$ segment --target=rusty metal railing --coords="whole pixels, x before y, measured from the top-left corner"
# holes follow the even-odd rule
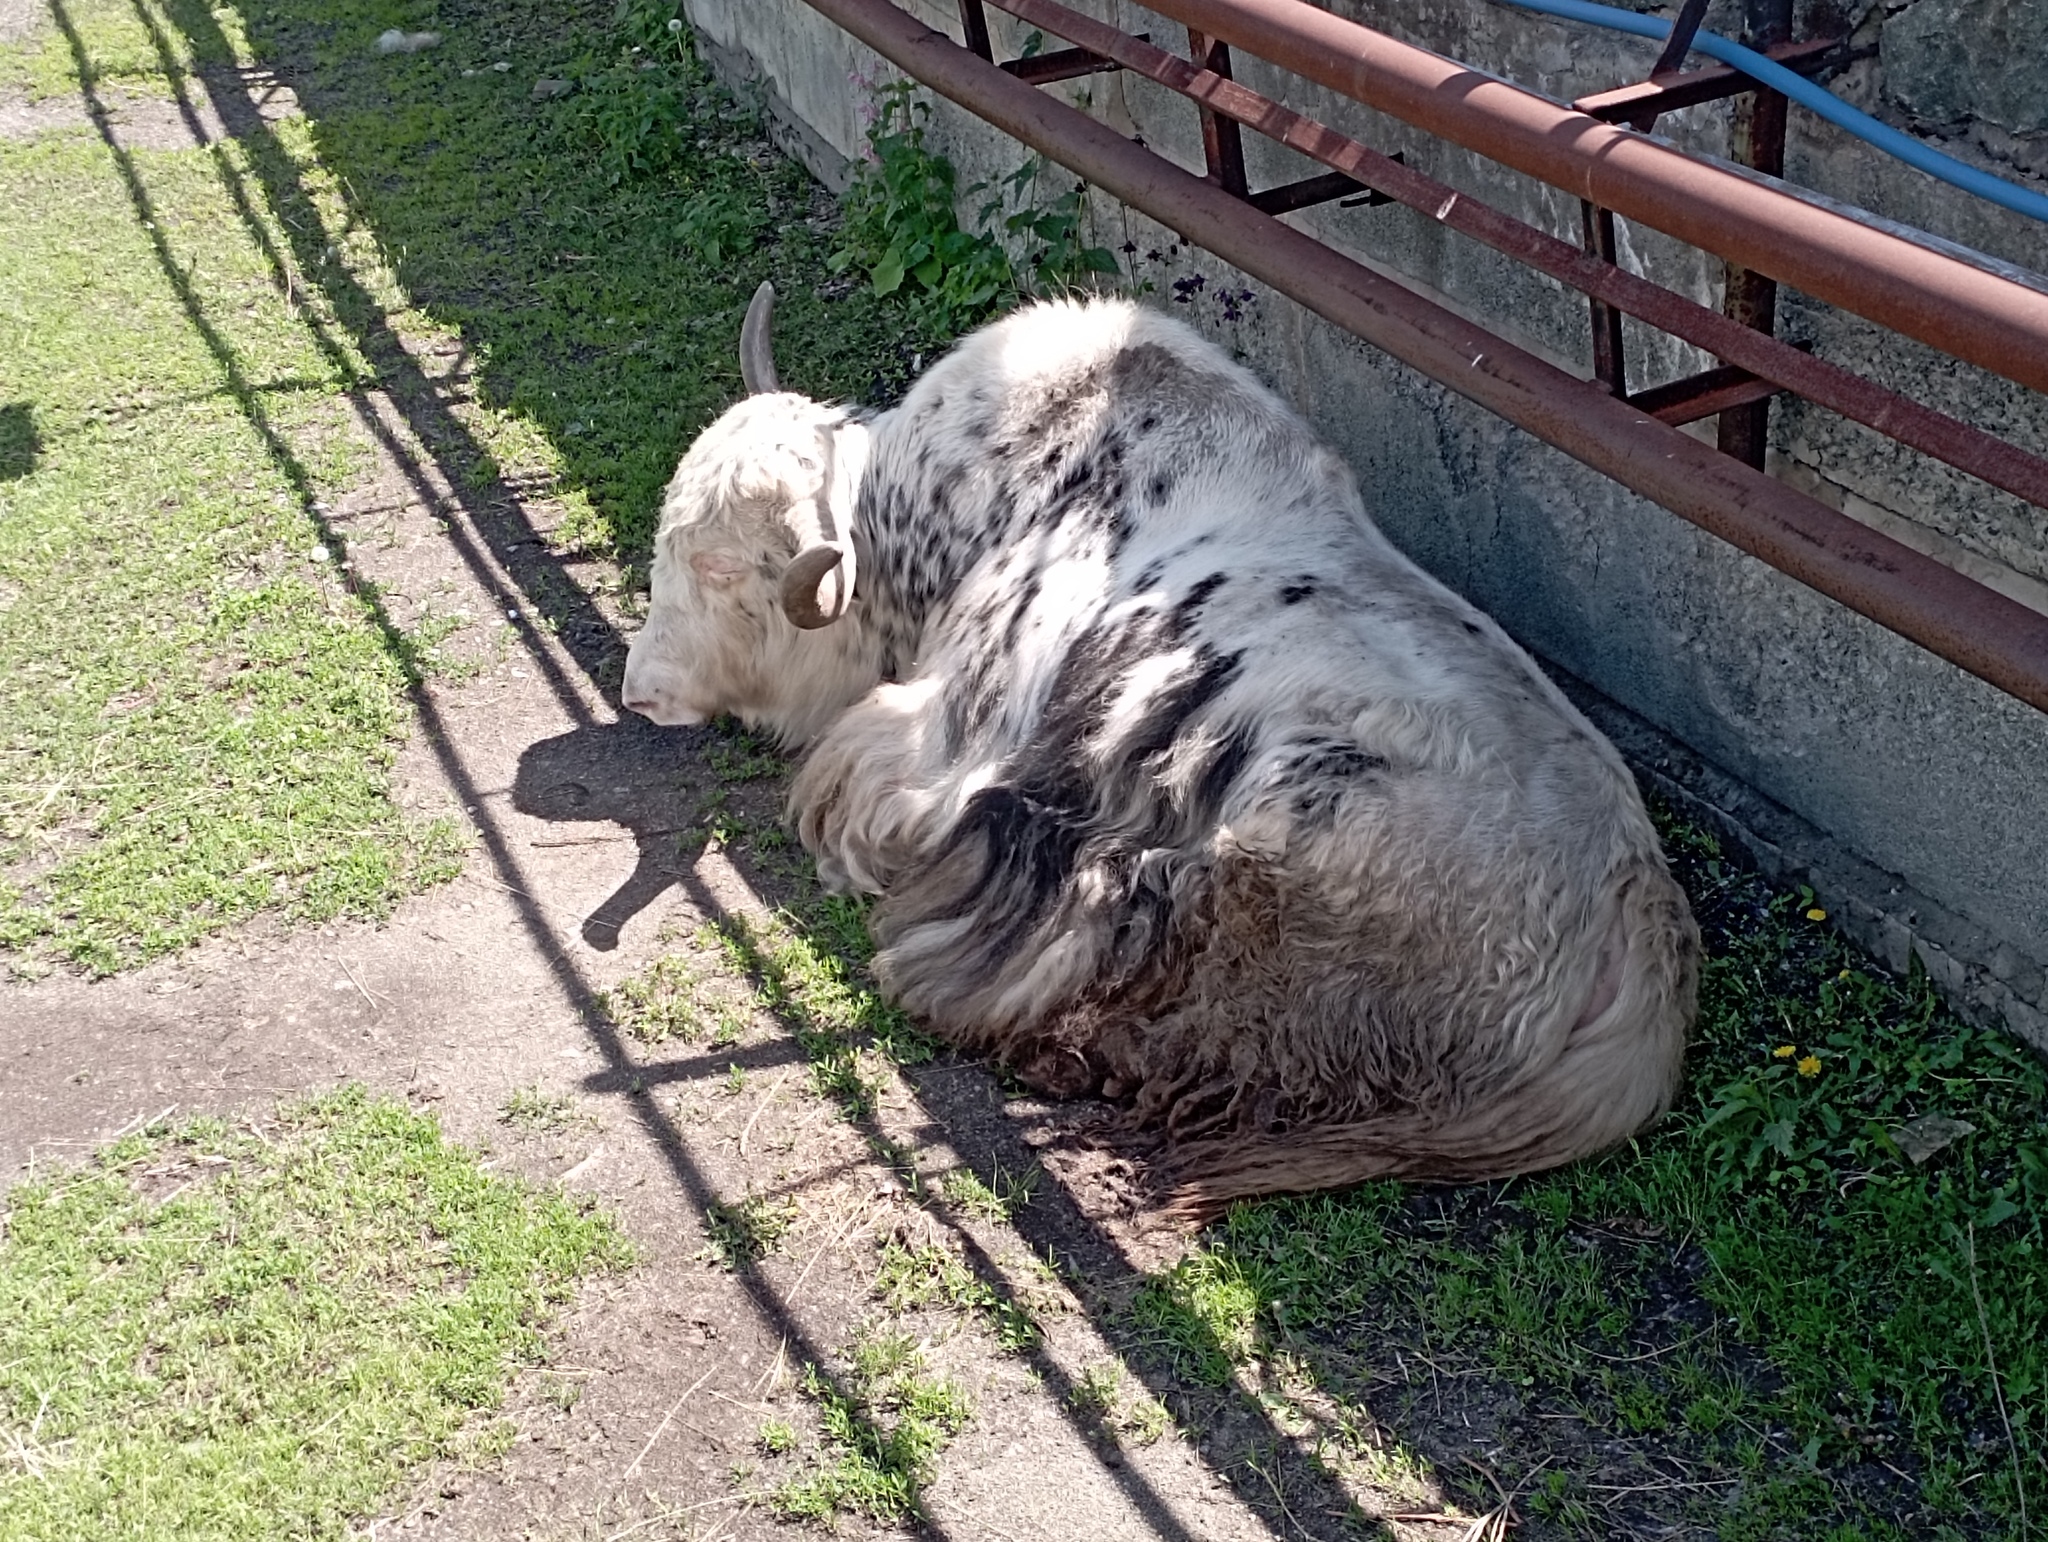
[[[1026,61],[995,64],[981,0],[962,0],[964,47],[882,0],[805,0],[902,70],[1039,152],[1339,325],[1710,532],[2043,711],[2048,711],[2048,618],[1762,474],[1754,428],[1725,454],[1674,426],[1790,390],[2032,502],[2048,507],[2048,461],[1779,341],[1767,331],[1622,271],[1598,251],[1598,218],[1588,216],[1595,251],[1580,250],[1230,80],[1231,45],[1580,196],[1594,212],[1617,211],[1719,255],[1744,272],[1786,282],[2037,390],[2048,390],[2048,295],[1605,122],[1748,89],[1740,83],[1666,73],[1617,103],[1593,99],[1572,111],[1294,0],[1147,0],[1148,7],[1189,27],[1188,59],[1047,0],[987,1],[1067,43],[1056,78],[1118,67],[1145,75],[1197,104],[1210,175],[1200,179],[1026,83]],[[1273,213],[1364,190],[1407,205],[1585,293],[1593,303],[1640,318],[1721,358],[1720,369],[1627,397],[1618,355],[1590,381],[1566,373],[1281,223]],[[1255,194],[1245,183],[1239,128],[1246,125],[1330,167],[1329,174]]]

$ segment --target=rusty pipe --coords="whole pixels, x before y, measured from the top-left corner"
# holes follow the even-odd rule
[[[1618,336],[1619,313],[1630,314],[1750,372],[2033,503],[2048,508],[2048,461],[1624,270],[1610,259],[1602,260],[1231,81],[1051,0],[988,0],[999,8],[1186,96],[1211,112],[1230,118],[1604,303]],[[1595,374],[1612,387],[1618,384],[1606,362],[1619,354],[1595,328]]]
[[[2048,618],[1783,485],[1336,253],[969,53],[884,0],[805,0],[815,9],[910,75],[1015,138],[1359,337],[1768,564],[2035,707],[2048,712]]]
[[[1467,149],[2034,389],[2048,393],[2048,294],[1579,112],[1297,0],[1142,0],[1145,7]]]

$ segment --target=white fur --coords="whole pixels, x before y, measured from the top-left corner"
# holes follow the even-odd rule
[[[1613,750],[1497,626],[1402,557],[1368,520],[1349,472],[1274,395],[1186,328],[1131,304],[1037,305],[966,339],[892,410],[866,421],[783,394],[742,402],[691,447],[665,501],[648,625],[628,658],[627,704],[669,723],[731,710],[813,748],[791,795],[799,830],[828,881],[883,896],[874,916],[883,982],[944,1034],[996,1052],[1058,1091],[1101,1085],[1170,1133],[1195,1202],[1391,1172],[1466,1178],[1551,1165],[1625,1138],[1664,1107],[1676,1082],[1696,970],[1696,937],[1630,777]],[[795,548],[785,510],[821,498],[854,527],[860,574],[847,617],[817,633],[799,633],[776,610],[776,583]],[[857,438],[833,487],[814,447]]]

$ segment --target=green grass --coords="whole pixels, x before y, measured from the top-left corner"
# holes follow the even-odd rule
[[[133,96],[161,96],[167,68],[183,72],[210,66],[232,66],[248,57],[239,21],[230,11],[203,34],[174,33],[168,36],[150,26],[151,13],[120,0],[63,0],[64,13],[91,44],[82,68],[62,28],[38,27],[23,40],[0,46],[0,90],[18,91],[33,99],[75,97],[81,78],[102,90]]]
[[[0,1535],[27,1539],[341,1537],[415,1464],[441,1453],[487,1458],[510,1432],[490,1417],[515,1366],[539,1355],[541,1324],[582,1274],[625,1264],[627,1245],[603,1215],[480,1172],[474,1155],[445,1141],[433,1120],[351,1088],[286,1109],[263,1131],[204,1119],[123,1138],[81,1169],[36,1177],[7,1193],[0,1256],[0,1498]]]
[[[408,671],[368,597],[347,588],[314,508],[359,476],[367,461],[340,399],[363,375],[360,355],[321,333],[304,298],[286,293],[272,258],[288,234],[277,210],[241,198],[253,169],[242,147],[113,154],[95,135],[76,133],[0,143],[1,401],[12,403],[8,478],[0,483],[0,938],[23,968],[61,957],[100,973],[157,955],[267,908],[306,920],[386,913],[399,894],[452,872],[459,845],[450,826],[404,819],[388,799],[388,769],[408,727]],[[148,95],[168,90],[165,60],[152,41],[179,38],[153,12],[104,3],[65,10],[77,26],[0,48],[1,72],[77,92],[80,76]],[[169,67],[232,57],[237,43],[213,30],[200,43],[170,45]]]
[[[891,1311],[899,1313],[937,1303],[981,1318],[1004,1353],[1016,1353],[1037,1347],[1043,1335],[1029,1311],[1003,1291],[977,1275],[962,1259],[935,1243],[913,1248],[891,1239],[882,1245],[873,1290]]]
[[[1111,1359],[1087,1367],[1074,1379],[1066,1401],[1071,1408],[1096,1429],[1142,1446],[1154,1443],[1173,1427],[1171,1415],[1159,1400],[1131,1391],[1125,1368]]]
[[[791,1033],[810,1064],[812,1089],[836,1102],[844,1116],[858,1124],[872,1124],[880,1063],[915,1065],[931,1059],[938,1045],[878,993],[866,969],[874,950],[865,930],[865,903],[822,893],[813,880],[801,886],[799,899],[765,919],[733,916],[708,935],[721,949],[729,974],[750,985],[756,1006],[776,1016]]]
[[[763,1196],[752,1195],[730,1204],[712,1203],[706,1216],[710,1255],[728,1270],[749,1267],[774,1250],[799,1217],[800,1210],[794,1199],[772,1200]]]
[[[986,1221],[999,1223],[1012,1220],[1018,1210],[1029,1203],[1042,1177],[1042,1171],[1034,1163],[1020,1176],[1007,1173],[998,1163],[992,1174],[992,1181],[986,1182],[970,1169],[962,1167],[946,1174],[937,1183],[941,1196],[956,1209]]]
[[[582,1122],[593,1122],[588,1115],[581,1112],[573,1098],[565,1094],[547,1092],[537,1085],[515,1089],[498,1112],[500,1122],[529,1133],[560,1133]]]
[[[2021,1540],[2018,1477],[2038,1473],[2044,1454],[2042,1152],[2048,1069],[2004,1038],[1965,1026],[1943,1010],[1925,978],[1893,979],[1842,941],[1805,891],[1776,889],[1727,861],[1711,838],[1667,819],[1665,837],[1708,940],[1700,1027],[1678,1110],[1631,1147],[1556,1175],[1462,1191],[1383,1186],[1240,1207],[1173,1268],[1136,1281],[1127,1307],[1101,1324],[1155,1392],[1200,1398],[1245,1389],[1285,1423],[1308,1418],[1299,1391],[1338,1411],[1318,1440],[1329,1465],[1423,1505],[1428,1474],[1479,1511],[1498,1501],[1458,1459],[1463,1414],[1484,1419],[1503,1479],[1532,1478],[1523,1502],[1538,1536],[1601,1537],[1674,1518],[1729,1542],[1928,1538]],[[778,844],[757,851],[742,830],[735,854],[784,875],[793,896],[778,913],[700,936],[695,988],[741,986],[790,1033],[812,1066],[812,1091],[832,1099],[925,1204],[1001,1226],[1029,1201],[1028,1182],[958,1169],[929,1182],[872,1127],[877,1093],[890,1063],[915,1065],[933,1048],[872,990],[862,907],[821,895]],[[871,1287],[893,1319],[937,1309],[982,1322],[1003,1348],[1029,1350],[1037,1331],[1028,1314],[942,1248],[886,1242]],[[920,1486],[863,1457],[888,1435],[857,1396],[821,1403],[866,1432],[826,1442],[850,1468],[795,1489],[810,1514],[869,1509],[879,1492],[914,1499]],[[1074,1388],[1076,1413],[1120,1438],[1154,1439],[1172,1423],[1165,1405],[1100,1372]],[[1648,1521],[1630,1511],[1630,1493],[1669,1491]]]
[[[784,1517],[830,1523],[842,1512],[861,1513],[882,1524],[922,1515],[921,1490],[930,1480],[935,1460],[970,1418],[967,1400],[956,1385],[927,1371],[921,1352],[906,1333],[871,1324],[859,1332],[847,1349],[845,1374],[835,1383],[813,1366],[806,1373],[802,1388],[817,1410],[826,1453],[808,1474],[786,1481],[774,1491],[773,1506]]]
[[[457,845],[449,827],[405,820],[388,800],[388,769],[407,728],[404,672],[329,562],[311,560],[323,543],[307,500],[345,486],[357,469],[352,443],[331,410],[341,375],[292,322],[203,155],[138,156],[155,227],[145,231],[105,149],[94,140],[68,137],[0,145],[0,313],[13,319],[16,344],[0,348],[0,398],[26,401],[40,445],[33,469],[0,486],[0,949],[37,950],[103,971],[158,954],[268,907],[305,919],[384,914],[399,893],[450,872]]]
[[[690,1042],[708,1035],[717,1010],[701,993],[699,966],[688,959],[671,953],[657,960],[648,969],[601,994],[599,1005],[609,1020],[637,1040],[651,1045],[672,1041]]]

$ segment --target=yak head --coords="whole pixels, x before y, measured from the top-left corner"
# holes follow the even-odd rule
[[[764,282],[750,304],[741,337],[742,376],[750,394],[707,428],[686,453],[666,491],[653,555],[649,616],[630,646],[622,690],[622,705],[663,725],[695,725],[728,711],[799,744],[880,680],[878,650],[858,616],[853,515],[867,452],[868,429],[844,410],[780,391],[769,342],[773,289]]]

